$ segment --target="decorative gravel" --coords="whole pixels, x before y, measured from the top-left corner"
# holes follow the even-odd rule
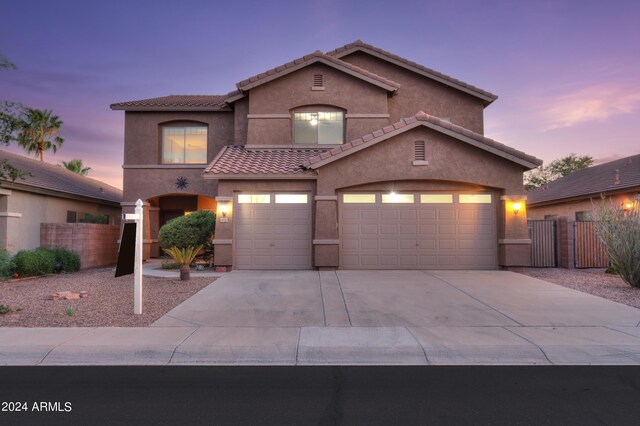
[[[607,299],[613,301],[628,305],[636,308],[640,308],[640,288],[633,287],[622,280],[619,276],[605,273],[603,269],[572,269],[574,270],[559,268],[523,268],[517,272],[536,278]]]
[[[17,281],[0,282],[0,304],[7,305],[12,309],[11,313],[0,315],[0,326],[7,327],[129,327],[148,326],[170,310],[215,280],[215,278],[193,278],[189,281],[182,281],[175,279],[143,277],[143,315],[133,315],[133,275],[114,278],[113,268],[88,270],[74,273]],[[48,300],[49,295],[61,291],[89,291],[88,298],[73,300]],[[69,306],[75,310],[72,316],[67,315],[66,310]]]

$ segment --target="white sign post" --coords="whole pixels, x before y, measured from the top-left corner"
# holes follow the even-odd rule
[[[136,224],[135,253],[134,264],[134,314],[142,314],[142,281],[143,241],[144,234],[143,221],[144,216],[143,211],[143,203],[141,199],[138,199],[135,204],[135,214],[125,214],[125,220],[134,220]]]

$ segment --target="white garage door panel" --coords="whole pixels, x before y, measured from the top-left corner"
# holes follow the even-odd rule
[[[375,204],[350,204],[340,203],[341,233],[341,267],[349,269],[417,269],[421,268],[442,269],[495,269],[497,265],[497,241],[495,204],[459,204],[457,194],[453,198],[454,202],[450,204],[419,204],[420,193],[415,193],[416,202],[412,204],[380,204],[381,196],[377,195]]]
[[[271,194],[270,203],[258,204],[235,204],[235,235],[234,239],[235,259],[235,267],[239,269],[309,269],[311,265],[311,205],[309,201],[305,204],[276,204],[274,194]]]

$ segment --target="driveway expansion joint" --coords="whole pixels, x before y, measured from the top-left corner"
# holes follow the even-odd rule
[[[37,365],[41,365],[45,360],[54,350],[76,338],[84,336],[92,332],[97,329],[99,328],[97,327],[92,327],[84,333],[80,334],[76,336],[73,336],[68,339],[61,342],[56,345],[53,346],[42,358],[37,364]]]
[[[552,365],[554,365],[554,364],[543,349],[537,344],[529,339],[525,337],[506,327],[501,327],[503,328],[507,331],[512,333],[513,334],[526,341],[538,348],[548,362]],[[525,328],[527,327],[522,327]]]
[[[176,345],[172,352],[172,353],[167,363],[167,365],[170,365],[178,348],[190,337],[201,327],[197,327]]]

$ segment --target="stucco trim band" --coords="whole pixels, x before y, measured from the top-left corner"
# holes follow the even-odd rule
[[[531,244],[531,239],[499,239],[498,242],[500,244]]]
[[[22,213],[14,212],[0,212],[0,217],[7,217],[20,218],[22,217]]]
[[[367,114],[363,113],[363,114],[354,113],[352,114],[346,114],[345,117],[346,119],[353,118],[373,118],[371,119],[380,118],[389,118],[391,114],[382,114],[384,113],[376,114],[377,113]]]
[[[247,114],[247,118],[250,119],[289,119],[291,118],[290,114]]]
[[[230,245],[232,244],[232,240],[230,239],[213,239],[212,241],[211,239],[211,244],[218,245]]]
[[[195,165],[173,165],[175,164],[168,165],[162,164],[154,165],[134,164],[132,165],[122,165],[122,169],[202,169],[204,170],[207,166],[207,164]]]
[[[219,202],[228,202],[233,201],[233,197],[227,196],[218,196],[214,197],[214,199]]]
[[[414,160],[412,163],[413,166],[428,166],[429,162],[426,160]]]
[[[134,206],[135,208],[136,203],[137,202],[121,202],[120,205],[123,206]],[[149,206],[151,205],[147,202],[143,202],[143,206]]]
[[[318,195],[314,197],[315,201],[337,201],[338,199],[339,198],[335,195],[324,196],[322,195]]]
[[[10,196],[12,192],[11,190],[0,188],[0,195],[6,196]]]
[[[340,241],[336,239],[316,239],[318,240],[313,240],[313,245],[339,245]]]
[[[527,196],[525,195],[504,195],[500,197],[500,200],[505,201],[525,201],[527,200]]]
[[[316,180],[318,175],[311,175],[307,174],[303,175],[285,174],[280,175],[270,174],[206,174],[206,173],[202,175],[203,179],[233,180]]]

